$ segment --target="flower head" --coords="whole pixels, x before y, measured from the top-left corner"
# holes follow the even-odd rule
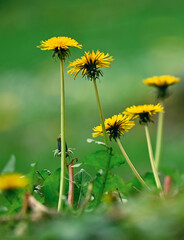
[[[112,116],[112,118],[105,119],[105,127],[106,131],[109,136],[110,140],[113,138],[115,141],[118,137],[119,139],[121,135],[124,135],[124,132],[128,132],[128,129],[130,129],[135,125],[134,121],[130,121],[130,117],[129,116],[121,115],[123,114],[120,114]],[[103,136],[102,125],[101,125],[93,128],[94,133],[92,135],[94,136],[92,137]]]
[[[172,85],[180,81],[180,79],[173,76],[168,75],[165,75],[161,76],[154,76],[154,77],[143,80],[143,83],[147,85],[157,87],[158,91],[158,98],[163,98],[167,97],[168,93],[167,95],[167,90],[168,86]]]
[[[12,173],[10,174],[5,174],[0,176],[0,190],[7,190],[20,189],[25,188],[28,184],[28,179],[20,174],[16,173]]]
[[[135,106],[135,105],[125,109],[125,111],[123,113],[128,116],[134,118],[139,118],[140,125],[141,124],[147,124],[147,123],[152,121],[151,117],[155,114],[159,112],[163,112],[163,108],[164,109],[160,104],[154,105],[152,104],[148,104],[150,105],[141,105]]]
[[[82,48],[82,44],[81,46],[76,40],[66,37],[61,36],[63,37],[53,37],[45,41],[41,41],[41,45],[37,47],[41,48],[41,50],[54,50],[53,56],[54,58],[56,54],[60,59],[66,60],[65,59],[68,55],[69,57],[70,52],[69,47],[73,47]]]
[[[100,52],[98,49],[96,53],[94,51],[90,52],[91,51],[85,52],[85,55],[80,58],[77,59],[69,64],[69,67],[73,67],[67,72],[74,75],[74,79],[75,79],[80,71],[81,71],[82,76],[86,76],[88,79],[92,80],[93,78],[97,79],[100,75],[103,76],[103,74],[100,68],[102,67],[105,68],[110,67],[110,65],[109,61],[114,61],[114,59],[107,53],[108,54],[104,54],[104,52]]]

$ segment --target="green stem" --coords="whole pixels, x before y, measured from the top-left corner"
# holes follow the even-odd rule
[[[96,83],[96,79],[94,77],[93,79],[94,87],[97,101],[99,113],[102,126],[103,135],[105,144],[108,146],[108,140],[106,131],[104,123],[104,119],[102,110],[100,102],[100,100],[97,87]]]
[[[150,190],[150,189],[141,177],[133,165],[126,153],[118,137],[116,140],[119,147],[127,162],[134,174],[137,178],[141,184],[149,190]]]
[[[164,112],[160,112],[158,118],[157,134],[156,146],[155,157],[155,161],[157,172],[159,167],[160,162],[161,148],[162,144],[163,128],[164,116]],[[161,104],[163,106],[164,106],[162,101]]]
[[[62,210],[63,206],[63,199],[65,187],[65,174],[66,156],[65,133],[65,99],[64,82],[64,72],[63,65],[63,61],[61,58],[60,62],[61,66],[61,169],[60,184],[60,188],[58,204],[58,212]]]
[[[152,168],[156,184],[157,188],[162,191],[162,188],[159,177],[158,178],[158,173],[156,168],[154,159],[153,154],[151,143],[149,132],[148,127],[149,126],[145,125],[145,130],[146,136],[148,147],[149,155]],[[163,194],[162,192],[161,194]]]

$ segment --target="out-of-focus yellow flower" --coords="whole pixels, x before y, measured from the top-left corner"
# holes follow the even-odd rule
[[[152,121],[151,117],[155,114],[159,112],[163,112],[163,108],[164,109],[160,104],[155,105],[151,104],[147,105],[142,105],[134,106],[136,105],[126,108],[125,111],[123,113],[128,116],[132,118],[139,118],[140,125],[141,124],[146,124],[151,121]]]
[[[114,138],[112,139],[116,140],[118,137],[119,139],[121,135],[124,135],[124,132],[128,132],[128,129],[130,129],[135,125],[134,121],[130,121],[130,117],[125,115],[124,116],[121,114],[116,115],[112,116],[112,118],[105,119],[105,127],[106,131],[109,136],[110,139]],[[102,125],[101,125],[93,128],[94,133],[91,135],[94,136],[92,137],[103,136]]]
[[[162,76],[154,76],[154,77],[143,80],[143,83],[147,85],[152,86],[160,87],[172,85],[180,81],[180,79],[173,76],[168,75],[164,75]]]
[[[12,173],[10,174],[5,174],[0,176],[0,190],[6,190],[21,189],[25,188],[28,184],[28,179],[24,176],[18,173]]]
[[[70,52],[69,47],[73,47],[82,48],[82,44],[81,46],[76,40],[66,37],[63,36],[59,37],[53,37],[45,41],[41,41],[41,45],[37,47],[41,48],[41,50],[54,50],[53,57],[55,57],[55,53],[61,59],[65,60],[66,57],[70,55]]]
[[[104,52],[100,52],[98,49],[96,53],[94,51],[90,52],[91,51],[85,52],[85,55],[80,58],[76,59],[75,61],[70,63],[68,67],[73,67],[67,72],[70,74],[74,74],[74,79],[76,78],[80,71],[81,71],[82,76],[86,76],[87,78],[91,80],[95,78],[95,79],[99,78],[100,75],[103,76],[103,74],[100,68],[105,68],[110,67],[110,63],[108,62],[115,60],[107,53],[108,54],[104,54]]]
[[[168,75],[164,75],[162,76],[154,76],[154,77],[143,80],[143,83],[149,86],[153,86],[158,88],[158,98],[163,98],[167,97],[168,93],[167,95],[167,90],[168,86],[172,85],[179,82],[180,80],[180,79],[173,76]]]

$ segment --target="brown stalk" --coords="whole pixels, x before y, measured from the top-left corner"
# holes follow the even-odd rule
[[[71,163],[67,165],[69,174],[69,184],[68,199],[68,203],[69,203],[71,207],[73,207],[74,193],[74,169],[73,167],[75,159],[76,161],[79,159],[75,158],[70,162]]]
[[[170,191],[172,183],[172,178],[170,176],[166,176],[164,179],[164,195],[168,195]]]

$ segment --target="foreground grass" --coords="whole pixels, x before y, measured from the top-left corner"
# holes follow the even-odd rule
[[[136,240],[158,239],[162,240],[181,239],[184,233],[183,227],[184,213],[181,209],[183,208],[183,194],[174,198],[167,199],[163,202],[161,201],[153,195],[145,195],[143,194],[133,199],[129,199],[127,203],[122,204],[115,202],[111,205],[105,204],[101,205],[96,211],[89,212],[76,218],[75,214],[71,215],[72,214],[56,215],[55,214],[44,216],[24,216],[17,219],[13,216],[9,218],[0,218],[0,232],[4,239],[67,239],[74,240],[81,239],[79,240],[96,239],[114,239],[118,240],[123,239],[138,239]]]

